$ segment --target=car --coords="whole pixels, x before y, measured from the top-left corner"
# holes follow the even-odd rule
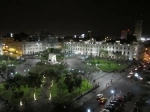
[[[109,112],[114,112],[115,110],[111,107],[105,107],[105,109],[111,111]]]
[[[134,96],[134,94],[132,90],[131,92],[127,92],[127,96],[132,97]]]
[[[116,106],[117,105],[113,104],[109,103],[111,104],[106,105],[106,107],[111,107],[116,108]]]
[[[99,99],[99,103],[102,104],[106,103],[107,100],[108,99],[103,97]]]
[[[130,72],[127,77],[130,78],[132,78],[133,74],[134,74],[133,71],[130,71]]]
[[[111,99],[110,104],[113,104],[117,106],[120,106],[120,102],[112,100]]]
[[[139,68],[135,68],[135,71],[139,70],[137,69]]]
[[[123,100],[115,98],[113,101],[116,101],[120,103],[123,103]]]
[[[132,78],[132,76],[130,75],[128,75],[127,78]]]
[[[97,94],[96,97],[97,101],[98,100],[103,97],[103,94]]]
[[[107,109],[112,112],[113,111],[115,110],[115,107],[110,105],[108,105],[104,108]]]
[[[135,104],[136,107],[140,106],[140,101],[138,99]]]
[[[132,110],[132,112],[138,112],[139,110],[139,109],[136,105]]]
[[[126,102],[127,102],[131,100],[131,97],[130,97],[126,95],[125,94],[123,98],[125,103]]]
[[[111,112],[107,109],[103,109],[99,112]]]
[[[143,79],[142,77],[137,74],[139,73],[135,73],[135,77],[140,80],[144,80]]]
[[[123,97],[121,96],[116,96],[115,98],[122,100],[123,100]]]

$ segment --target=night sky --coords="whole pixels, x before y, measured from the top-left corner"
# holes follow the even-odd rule
[[[122,29],[131,29],[132,33],[134,33],[134,28],[135,20],[139,18],[142,14],[143,22],[143,36],[150,36],[150,15],[149,3],[139,2],[135,2],[137,1],[132,2],[127,0],[119,2],[112,0],[104,2],[103,0],[48,0],[0,0],[0,35],[10,32],[18,33],[23,31],[26,32],[34,32],[41,31],[47,29],[53,33],[53,34],[61,36],[62,35],[72,35],[76,34],[78,35],[83,33],[87,33],[88,30],[91,30],[94,36],[102,35],[115,37],[119,37]]]

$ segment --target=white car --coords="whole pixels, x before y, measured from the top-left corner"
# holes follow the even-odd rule
[[[139,73],[135,73],[135,77],[139,79],[139,80],[143,80],[143,78],[142,77],[137,74]]]
[[[146,82],[149,84],[150,84],[150,81]]]
[[[110,112],[110,111],[106,109],[103,109],[99,112]]]
[[[142,80],[144,79],[140,76],[136,77],[141,80]]]
[[[99,99],[103,97],[103,94],[97,94],[96,97],[96,99]]]
[[[134,73],[131,71],[127,77],[130,78],[132,77]]]
[[[132,76],[133,75],[128,75],[127,78],[131,78]]]

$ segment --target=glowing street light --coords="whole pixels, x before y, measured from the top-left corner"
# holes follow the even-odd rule
[[[114,90],[111,90],[111,93],[114,94]]]
[[[91,112],[91,110],[89,109],[87,109],[87,112]]]
[[[111,90],[111,92],[113,96],[114,99],[114,95],[115,91],[113,90]]]
[[[23,104],[21,100],[20,101],[20,106],[24,105]]]
[[[51,100],[51,94],[50,92],[49,100]]]
[[[34,92],[34,100],[36,100],[36,97]]]
[[[51,88],[53,85],[53,81],[52,79]]]

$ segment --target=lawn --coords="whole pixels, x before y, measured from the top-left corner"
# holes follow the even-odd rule
[[[107,71],[107,72],[112,71],[116,70],[115,71],[121,70],[126,67],[127,67],[127,64],[123,63],[125,64],[121,63],[120,63],[114,60],[99,59],[91,59],[87,61],[86,64],[90,66],[92,65],[93,67],[93,65],[96,66],[103,71]]]
[[[62,54],[58,55],[56,55],[56,59],[59,61],[64,59],[64,55]]]
[[[60,99],[62,101],[68,101],[72,100],[78,96],[82,94],[80,93],[85,93],[86,92],[92,88],[92,84],[87,81],[88,80],[83,80],[82,82],[81,89],[78,88],[73,91],[72,93],[69,93],[67,89],[65,89],[63,95],[59,96],[57,96],[57,85],[55,82],[52,88],[51,89],[51,90],[50,89],[48,93],[49,95],[51,91],[52,100],[53,99],[54,101],[55,99],[59,100]],[[88,82],[88,87],[87,85]]]

